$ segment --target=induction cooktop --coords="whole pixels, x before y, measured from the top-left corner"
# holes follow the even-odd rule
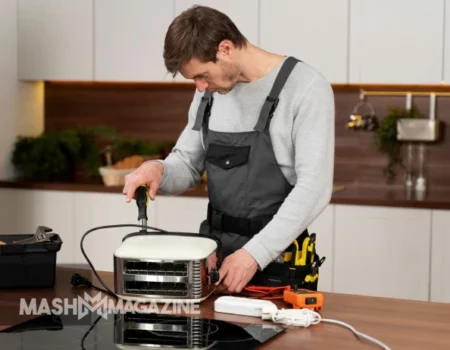
[[[0,331],[0,343],[3,348],[11,350],[32,350],[77,349],[85,350],[122,349],[211,349],[217,350],[221,349],[246,350],[255,349],[281,333],[287,328],[283,326],[228,322],[197,317],[132,311],[110,312],[103,310],[103,314],[96,311],[91,311],[81,319],[66,314],[62,315],[45,314],[34,318]]]

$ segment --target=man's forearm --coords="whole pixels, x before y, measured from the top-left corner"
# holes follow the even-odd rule
[[[188,189],[193,187],[200,183],[202,174],[200,169],[190,166],[177,151],[173,151],[165,160],[160,161],[163,166],[163,173],[159,189],[159,193],[174,194],[178,194],[182,193]]]

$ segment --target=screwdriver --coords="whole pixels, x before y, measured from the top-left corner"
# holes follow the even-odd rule
[[[141,185],[136,189],[135,196],[138,209],[138,221],[141,221],[142,226],[142,230],[140,231],[146,231],[147,223],[148,219],[147,214],[147,206],[149,202],[148,190],[147,186],[143,185]]]

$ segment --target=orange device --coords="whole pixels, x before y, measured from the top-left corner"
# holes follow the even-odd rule
[[[311,309],[315,311],[319,311],[322,309],[324,301],[323,294],[319,292],[305,289],[292,289],[288,288],[283,291],[283,300],[288,303],[293,305],[293,309],[300,309],[302,308]]]

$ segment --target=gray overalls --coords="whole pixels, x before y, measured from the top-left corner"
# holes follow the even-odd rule
[[[278,165],[274,152],[269,131],[269,126],[278,102],[278,97],[292,70],[299,61],[292,57],[288,57],[284,62],[275,80],[270,93],[266,99],[260,113],[260,117],[253,131],[232,133],[209,130],[208,123],[213,103],[212,95],[206,90],[199,106],[193,130],[202,131],[206,151],[205,162],[209,200],[207,219],[201,223],[200,233],[213,235],[222,241],[222,259],[243,246],[250,238],[261,230],[273,218],[293,187],[287,180]],[[284,264],[271,263],[280,266]],[[309,235],[306,230],[303,234]]]

